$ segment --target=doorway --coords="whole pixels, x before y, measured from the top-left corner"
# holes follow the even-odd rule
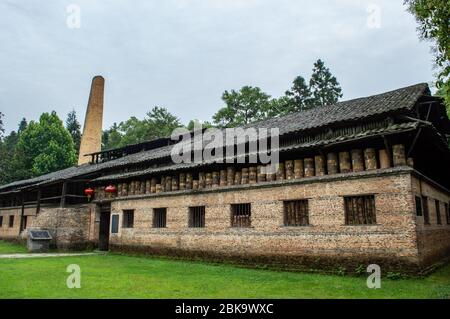
[[[99,236],[99,240],[98,247],[100,251],[108,251],[109,249],[109,245],[110,223],[111,209],[110,205],[106,206],[106,205],[100,207],[100,215]]]

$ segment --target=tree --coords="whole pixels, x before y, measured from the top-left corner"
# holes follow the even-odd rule
[[[5,131],[4,128],[3,120],[2,119],[4,115],[4,114],[0,112],[0,141],[1,139],[2,138]]]
[[[76,112],[77,111],[73,110],[72,111],[68,113],[66,121],[66,128],[69,132],[72,137],[75,147],[76,152],[78,153],[80,148],[81,138],[81,126],[77,119]]]
[[[0,184],[10,183],[11,182],[28,177],[30,174],[22,166],[19,160],[20,156],[18,155],[17,146],[21,133],[25,130],[27,126],[27,122],[24,117],[19,124],[17,132],[13,131],[8,135],[4,138],[3,142],[0,142]]]
[[[288,113],[298,111],[302,111],[313,107],[312,93],[305,80],[302,76],[299,76],[294,79],[293,84],[291,90],[286,91],[286,97],[290,99],[285,105],[286,108],[285,113]]]
[[[120,132],[123,132],[121,140],[119,145],[122,146],[143,142],[144,141],[150,139],[147,127],[145,121],[140,120],[134,116],[126,121],[119,124],[119,128]]]
[[[119,123],[117,126],[116,122],[110,129],[103,132],[102,140],[103,148],[106,149],[117,148],[131,144],[140,143],[149,140],[161,137],[169,137],[174,129],[182,126],[179,119],[168,111],[166,108],[156,106],[149,111],[143,120],[133,117],[124,122]]]
[[[19,136],[26,128],[27,128],[28,124],[26,119],[24,118],[23,117],[20,123],[19,124],[18,130],[17,132]]]
[[[62,122],[54,111],[51,113],[43,113],[38,122],[31,121],[26,129],[20,135],[16,153],[17,159],[30,176],[36,176],[66,168],[75,164],[77,159],[73,141],[70,134],[65,128]]]
[[[422,40],[433,41],[433,49],[435,56],[435,63],[439,71],[436,84],[439,92],[446,102],[448,112],[450,115],[450,36],[450,27],[449,23],[450,19],[450,2],[442,0],[405,0],[405,4],[407,5],[409,10],[415,17],[419,25],[418,29],[419,35]]]
[[[309,87],[312,97],[312,107],[333,105],[338,102],[339,98],[343,97],[341,87],[337,80],[331,73],[329,69],[325,67],[325,65],[323,61],[319,59],[314,65],[312,75],[310,80]]]
[[[121,146],[122,138],[123,138],[122,134],[119,130],[119,126],[115,122],[110,128],[110,129],[104,131],[102,137],[102,149],[110,149],[117,148]]]
[[[146,139],[150,139],[162,137],[170,137],[173,131],[177,128],[182,127],[179,118],[170,113],[166,108],[162,107],[154,106],[151,111],[147,113],[147,117],[144,121],[148,129]]]
[[[201,121],[197,119],[194,119],[189,122],[186,128],[190,131],[194,130],[195,127],[200,127],[200,125],[203,129],[208,128],[212,128],[213,126],[210,122],[206,121]]]
[[[244,125],[266,118],[270,110],[270,95],[266,94],[259,87],[243,86],[240,91],[231,90],[231,92],[227,91],[223,92],[222,100],[225,102],[226,106],[219,110],[213,117],[214,123],[221,127],[235,127],[240,125]]]

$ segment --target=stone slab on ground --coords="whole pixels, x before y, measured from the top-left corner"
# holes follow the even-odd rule
[[[106,253],[98,252],[95,252],[91,253],[33,253],[29,254],[25,253],[15,254],[4,254],[0,255],[0,259],[15,259],[34,258],[43,258],[58,257],[62,257],[83,256],[88,256],[105,254]]]

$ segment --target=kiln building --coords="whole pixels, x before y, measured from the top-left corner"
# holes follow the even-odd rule
[[[27,237],[27,229],[49,229],[53,236],[55,245],[64,249],[95,245],[101,249],[142,251],[148,253],[229,260],[248,263],[277,265],[294,269],[317,267],[329,268],[346,267],[350,270],[359,265],[378,263],[387,268],[418,271],[450,256],[450,168],[450,154],[448,138],[450,123],[441,99],[431,96],[427,84],[420,84],[385,93],[255,123],[253,127],[280,128],[280,164],[275,174],[266,174],[263,165],[214,163],[173,164],[170,151],[177,142],[164,138],[116,149],[89,153],[90,163],[0,187],[0,237],[14,239]],[[88,111],[94,120],[101,126],[101,113]],[[98,88],[103,95],[103,80],[98,78],[92,90]],[[91,91],[91,99],[102,109],[102,98],[94,99]],[[97,126],[87,124],[92,132]]]

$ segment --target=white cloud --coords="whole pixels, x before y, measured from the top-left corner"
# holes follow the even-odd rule
[[[170,0],[166,1],[128,0],[67,0],[56,2],[16,0],[0,2],[0,40],[3,44],[0,62],[0,110],[6,114],[7,129],[14,129],[22,116],[35,120],[41,112],[56,109],[62,118],[74,106],[81,119],[87,101],[91,77],[99,73],[106,77],[106,104],[105,127],[134,115],[143,116],[152,105],[166,106],[186,122],[192,118],[207,120],[222,104],[220,97],[225,89],[238,88],[243,85],[257,85],[275,97],[290,87],[292,79],[299,74],[308,77],[314,61],[322,57],[341,83],[347,99],[391,89],[414,83],[432,80],[432,60],[427,43],[419,43],[414,18],[406,12],[400,1],[384,0],[303,0]],[[73,2],[81,7],[81,29],[68,29],[66,23],[66,6]],[[381,29],[367,28],[367,6],[375,4],[381,8]]]

